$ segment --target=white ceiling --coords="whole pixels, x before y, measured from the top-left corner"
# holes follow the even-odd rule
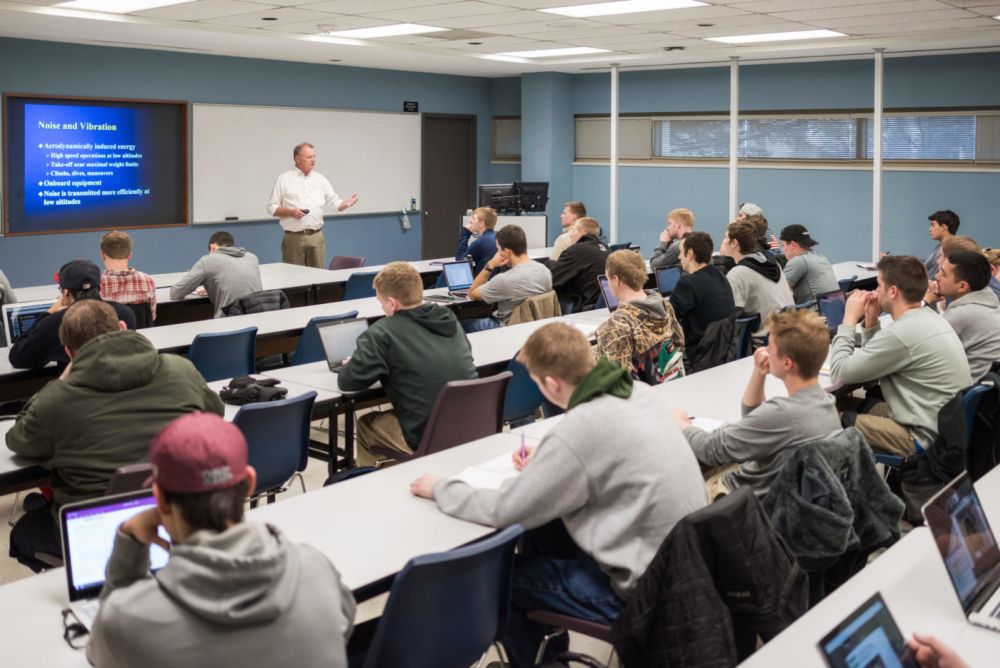
[[[506,76],[535,71],[577,72],[599,70],[617,61],[624,68],[649,68],[727,62],[732,55],[748,61],[794,58],[848,57],[869,54],[875,48],[886,48],[887,54],[1000,48],[1000,0],[709,0],[706,7],[579,19],[538,12],[541,8],[597,2],[602,0],[201,0],[121,16],[53,8],[58,0],[0,0],[0,36],[78,43],[111,45],[315,63],[337,60],[343,65],[482,76]],[[342,30],[400,23],[420,23],[451,29],[446,32],[366,41],[357,47],[302,39],[324,30]],[[729,46],[704,40],[708,37],[827,28],[848,35],[842,38],[746,46]],[[483,54],[585,45],[611,50],[607,53],[521,64],[481,59]]]

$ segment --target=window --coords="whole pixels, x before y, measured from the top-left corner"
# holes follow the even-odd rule
[[[519,161],[521,157],[521,119],[517,117],[494,117],[493,122],[493,160],[502,160]]]
[[[884,160],[919,160],[923,161],[976,160],[976,132],[977,118],[973,115],[885,115],[883,119],[882,136],[882,154]],[[863,119],[866,137],[865,158],[870,159],[873,153],[874,125],[869,119]]]

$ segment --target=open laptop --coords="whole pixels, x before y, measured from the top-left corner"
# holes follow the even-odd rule
[[[4,331],[8,346],[32,328],[42,316],[46,314],[53,304],[54,300],[49,301],[7,304],[3,306]]]
[[[468,291],[472,284],[474,279],[472,271],[472,264],[468,261],[456,261],[454,262],[445,262],[442,266],[446,284],[450,294],[463,297],[468,297]]]
[[[818,646],[828,666],[832,668],[917,668],[916,659],[906,646],[903,636],[885,604],[880,593],[876,593],[831,631],[819,642]]]
[[[337,372],[344,364],[344,360],[353,355],[356,349],[357,339],[369,327],[366,319],[354,319],[352,320],[341,320],[319,324],[317,328],[326,357],[330,371]]]
[[[597,280],[606,306],[610,312],[614,312],[619,307],[619,300],[614,294],[610,287],[607,275],[599,275]]]
[[[922,507],[922,513],[933,536],[957,595],[969,622],[978,626],[1000,631],[1000,550],[969,476],[964,471]]]
[[[681,275],[681,271],[679,267],[663,267],[655,270],[655,279],[659,293],[664,296],[671,294]]]
[[[125,521],[140,512],[155,506],[155,500],[150,489],[94,499],[64,506],[60,509],[60,528],[62,539],[70,609],[79,622],[89,631],[99,607],[99,596],[105,581],[105,569],[111,555],[118,527]],[[168,552],[153,544],[150,548],[150,572],[156,572],[168,562]],[[160,526],[160,536],[169,541],[169,535]]]

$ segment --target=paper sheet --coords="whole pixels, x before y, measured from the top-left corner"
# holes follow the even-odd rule
[[[459,480],[477,489],[499,489],[503,482],[518,475],[518,471],[514,467],[511,454],[507,453],[474,466],[467,467],[453,478]]]
[[[709,432],[713,431],[723,424],[723,421],[702,417],[691,417],[692,426],[697,427],[705,431]]]

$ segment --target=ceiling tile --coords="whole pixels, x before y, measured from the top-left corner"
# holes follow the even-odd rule
[[[216,18],[202,21],[204,23],[234,27],[255,28],[273,28],[282,24],[298,23],[313,20],[322,23],[331,18],[331,13],[318,12],[287,7],[283,7],[278,9],[261,11],[233,16]],[[264,21],[264,17],[274,17],[276,21]]]
[[[590,4],[607,1],[609,0],[495,0],[494,4],[526,9],[538,9],[558,7],[571,5]]]
[[[308,0],[303,8],[318,11],[327,11],[336,13],[355,14],[402,9],[421,6],[441,4],[442,0],[315,0]]]
[[[498,6],[470,0],[468,1],[402,9],[378,11],[364,11],[363,15],[395,21],[431,24],[437,19],[455,18],[457,17],[495,14],[498,10]]]
[[[542,38],[547,35],[553,39],[563,40],[571,37],[575,42],[584,41],[591,38],[610,37],[616,37],[623,39],[649,33],[649,31],[637,27],[627,26],[607,26],[582,29],[560,30],[543,30],[538,33],[528,33],[523,36],[531,38],[535,37]]]
[[[965,20],[978,18],[973,14],[957,8],[948,10],[904,13],[885,15],[849,17],[816,21],[810,23],[836,30],[841,29],[849,31],[853,26],[890,26],[903,23]]]
[[[808,30],[812,27],[799,23],[779,21],[775,19],[767,23],[748,26],[734,26],[718,25],[706,28],[677,28],[671,32],[678,35],[699,38],[768,33]]]
[[[851,34],[867,36],[891,35],[903,33],[926,33],[932,36],[940,32],[942,36],[949,31],[977,30],[983,28],[989,28],[998,22],[988,17],[944,21],[919,21],[884,25],[860,26],[851,28]]]
[[[872,3],[842,7],[832,7],[784,12],[777,12],[772,14],[777,18],[800,21],[813,21],[827,19],[861,16],[872,16],[886,14],[897,14],[922,11],[947,10],[963,12],[963,10],[952,8],[937,0],[906,0],[901,2]]]
[[[388,22],[362,17],[345,15],[325,14],[324,18],[292,23],[279,23],[275,25],[257,26],[269,31],[293,33],[314,34],[320,32],[319,25],[330,26],[327,30],[343,30],[387,25]]]
[[[444,27],[460,29],[475,29],[490,33],[493,26],[548,20],[559,17],[551,17],[547,15],[529,11],[509,10],[503,12],[484,15],[465,16],[435,20],[435,24]]]
[[[712,23],[716,26],[723,26],[728,29],[746,26],[754,26],[763,24],[774,23],[776,19],[768,15],[762,14],[744,14],[727,18],[721,20],[705,21],[707,23]],[[649,30],[667,32],[674,32],[680,29],[697,29],[699,21],[684,20],[686,21],[657,22],[644,25],[643,27]]]
[[[263,10],[272,10],[280,6],[276,4],[266,5],[238,0],[196,0],[198,1],[146,10],[133,13],[136,15],[176,20],[196,21],[240,14],[259,12]]]
[[[316,1],[314,0],[279,0],[278,4],[284,7],[305,5]],[[263,4],[270,5],[275,3],[271,0],[245,0],[245,1],[256,4]]]
[[[863,5],[872,4],[872,0],[741,0],[737,2],[728,2],[729,5],[748,11],[762,13],[766,13],[803,10],[815,8],[834,7],[841,7],[855,5]]]
[[[609,23],[620,24],[642,24],[669,21],[690,20],[696,22],[705,22],[714,19],[748,13],[745,9],[732,7],[707,5],[703,7],[646,12],[599,17],[598,20]]]

